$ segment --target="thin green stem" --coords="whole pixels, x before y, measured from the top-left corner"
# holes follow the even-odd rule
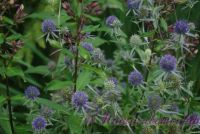
[[[9,83],[7,74],[5,74],[5,78],[6,88],[7,104],[8,108],[9,120],[10,125],[12,134],[15,134],[13,122],[12,109],[11,101],[10,94]],[[7,68],[7,64],[5,60],[4,62],[5,70]]]
[[[75,69],[74,76],[74,92],[76,92],[77,88],[77,84],[78,70],[78,64],[79,50],[78,49],[79,43],[77,43],[76,48],[75,58],[75,62],[74,71]]]

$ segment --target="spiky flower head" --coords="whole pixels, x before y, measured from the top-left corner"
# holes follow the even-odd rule
[[[104,97],[105,101],[111,102],[115,102],[120,100],[121,99],[121,95],[119,91],[117,90],[110,90],[106,92],[105,91]]]
[[[169,108],[169,110],[175,112],[179,112],[179,107],[175,104],[171,104]]]
[[[35,131],[41,131],[45,129],[47,125],[47,122],[45,118],[43,117],[39,117],[35,118],[32,122],[32,126]]]
[[[166,78],[165,82],[166,82],[167,87],[171,89],[180,89],[182,84],[181,79],[181,78],[174,74],[169,74]]]
[[[106,25],[110,27],[120,27],[121,25],[121,23],[117,17],[112,15],[112,16],[107,17],[106,21]]]
[[[64,60],[64,64],[68,67],[70,67],[72,64],[72,62],[70,58],[69,57],[65,57]]]
[[[118,82],[116,78],[117,77],[110,77],[109,80],[114,82],[114,83],[117,87]]]
[[[48,20],[44,20],[42,23],[42,32],[47,33],[51,33],[55,31],[56,30],[56,26],[54,22],[55,21],[50,20],[46,19]]]
[[[128,9],[134,10],[138,10],[140,6],[141,0],[127,0],[127,3]]]
[[[152,128],[150,127],[145,127],[144,129],[143,127],[142,134],[154,134],[154,132]]]
[[[151,94],[153,95],[149,95],[147,99],[148,107],[150,110],[155,111],[159,109],[162,103],[162,99],[159,95],[155,94]]]
[[[52,116],[53,112],[53,110],[46,106],[41,106],[40,113],[40,115],[46,118],[48,118]]]
[[[56,63],[53,61],[48,62],[48,66],[47,64],[49,70],[52,71],[56,68]]]
[[[40,94],[39,89],[37,87],[33,86],[28,86],[25,90],[25,95],[28,99],[35,100]]]
[[[103,52],[102,53],[101,49],[97,48],[93,50],[95,51],[92,52],[92,59],[96,62],[103,62],[105,59]]]
[[[62,104],[67,102],[65,101],[70,101],[71,99],[71,95],[72,97],[73,91],[71,90],[58,90],[57,92],[53,93],[51,93],[51,97],[52,101],[57,102],[55,103],[59,103]]]
[[[139,71],[135,70],[136,71],[131,72],[128,77],[128,79],[129,83],[135,86],[137,86],[143,83],[143,78],[144,80],[143,76]]]
[[[180,20],[176,22],[174,26],[174,32],[176,32],[178,34],[184,34],[188,32],[189,30],[189,25],[187,21],[183,20]]]
[[[84,47],[87,51],[92,52],[94,49],[92,43],[84,42],[82,43],[83,49]]]
[[[81,91],[78,91],[74,93],[72,97],[72,105],[78,109],[79,110],[82,108],[86,108],[88,103],[88,98],[87,94]]]
[[[195,113],[197,112],[190,114],[186,119],[187,123],[190,125],[196,125],[200,124],[200,117],[199,113]]]
[[[166,72],[171,72],[175,70],[176,68],[177,61],[175,57],[169,54],[166,54],[166,55],[162,57],[160,61],[160,65],[161,69],[165,71]]]
[[[168,129],[168,133],[166,134],[182,134],[182,133],[178,125],[176,124],[170,124],[169,128]]]
[[[143,43],[139,35],[135,34],[131,36],[130,41],[130,45],[133,46],[137,46],[143,44]]]

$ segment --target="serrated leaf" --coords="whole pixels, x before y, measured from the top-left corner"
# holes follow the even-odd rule
[[[8,67],[6,70],[6,72],[7,76],[11,77],[18,76],[22,77],[24,80],[24,74],[22,69],[17,67]]]
[[[48,73],[49,71],[48,72],[48,67],[46,66],[39,66],[35,67],[32,67],[26,70],[25,73],[32,74],[43,74],[43,75]]]
[[[71,114],[68,119],[69,129],[70,127],[70,133],[73,134],[81,134],[82,132],[82,125],[81,124],[82,120],[79,116],[75,114]]]
[[[47,106],[53,110],[61,111],[65,111],[68,109],[63,106],[52,101],[50,101],[46,99],[42,98],[38,98],[37,101],[39,104]]]
[[[90,57],[90,53],[84,48],[81,46],[79,48],[79,52],[80,56],[84,58],[84,59],[88,59]]]
[[[2,33],[0,33],[0,46],[4,41],[4,37]]]
[[[87,84],[89,84],[89,83],[91,79],[92,73],[88,71],[84,71],[82,72],[78,75],[77,84],[77,89],[80,90],[84,89]]]
[[[92,71],[98,74],[100,77],[105,78],[106,78],[106,75],[104,71],[100,69],[93,67],[89,65],[85,65],[87,64],[81,66],[84,68],[84,69]]]
[[[73,84],[71,81],[67,81],[53,80],[55,81],[50,81],[52,82],[48,83],[45,89],[47,90],[54,91],[52,90],[57,90],[66,89]]]
[[[164,31],[165,29],[166,33],[168,30],[168,26],[166,21],[164,20],[166,19],[161,18],[160,23],[160,24]]]

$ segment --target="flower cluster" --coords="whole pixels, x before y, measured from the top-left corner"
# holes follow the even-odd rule
[[[130,9],[138,10],[140,6],[141,2],[140,0],[127,0],[127,5],[129,10]]]
[[[42,23],[42,32],[46,33],[50,33],[55,32],[56,28],[56,27],[55,23],[51,20],[44,20]]]
[[[106,25],[110,27],[117,27],[121,26],[121,22],[119,20],[116,16],[111,16],[107,17],[106,21]]]
[[[171,72],[175,70],[176,69],[176,65],[177,61],[175,57],[169,54],[168,54],[164,56],[163,56],[160,61],[160,65],[161,69],[162,69],[167,72]]]
[[[32,122],[32,126],[35,131],[41,131],[45,129],[47,125],[47,122],[45,118],[43,117],[39,117],[35,118]]]
[[[128,79],[129,83],[135,86],[137,86],[143,83],[143,78],[144,80],[143,76],[139,71],[135,70],[136,71],[131,72],[128,77]]]
[[[27,98],[31,100],[35,100],[40,94],[39,89],[37,87],[33,86],[28,86],[25,90],[25,95]]]
[[[178,34],[184,34],[188,32],[189,30],[189,25],[187,21],[183,20],[180,20],[176,22],[174,27],[174,31]]]
[[[151,94],[153,95],[148,96],[147,103],[148,101],[148,108],[151,110],[155,111],[159,109],[162,103],[162,99],[159,95],[155,94]]]
[[[84,48],[91,53],[94,49],[92,44],[87,42],[83,42],[82,44],[83,48]]]
[[[88,103],[88,98],[87,94],[81,91],[78,91],[74,93],[72,97],[72,105],[79,110],[82,108],[86,108]]]

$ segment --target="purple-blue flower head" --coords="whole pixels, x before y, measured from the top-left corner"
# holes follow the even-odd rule
[[[169,110],[175,112],[179,112],[179,107],[175,104],[171,104]]]
[[[35,100],[40,94],[39,89],[37,87],[33,86],[28,86],[25,90],[25,95],[28,99]]]
[[[117,77],[110,77],[109,80],[112,81],[113,81],[113,82],[117,87],[118,82],[116,78]]]
[[[88,98],[87,94],[81,91],[78,91],[74,93],[72,97],[72,105],[78,109],[80,110],[82,108],[86,108],[88,103]]]
[[[45,118],[43,117],[39,117],[35,118],[32,122],[32,126],[35,131],[41,131],[45,129],[47,125],[47,122]]]
[[[128,79],[129,83],[135,86],[137,86],[143,83],[143,79],[144,79],[142,74],[138,71],[134,70],[136,71],[131,72],[128,77]]]
[[[148,108],[151,110],[155,111],[159,109],[162,103],[162,100],[160,96],[155,94],[151,94],[153,95],[148,96],[147,102],[148,104]]]
[[[187,21],[183,20],[180,20],[176,22],[174,26],[174,31],[178,34],[184,34],[188,32],[189,30],[189,25]]]
[[[199,113],[193,113],[189,115],[186,119],[187,123],[190,125],[195,125],[196,123],[196,125],[199,124],[200,124],[200,117]]]
[[[160,65],[161,69],[167,72],[171,72],[175,70],[176,68],[177,61],[175,57],[169,54],[167,54],[161,58],[160,61]]]
[[[55,31],[56,30],[56,26],[54,22],[51,20],[44,20],[42,23],[42,32],[46,33],[50,33]]]
[[[107,17],[106,21],[106,25],[110,27],[113,27],[118,26],[119,22],[118,18],[117,17],[112,15],[112,16]]]
[[[130,9],[138,10],[140,6],[141,0],[127,0],[127,4],[129,10]]]
[[[87,42],[83,42],[82,44],[83,48],[85,48],[87,51],[92,52],[94,49],[92,44]]]

